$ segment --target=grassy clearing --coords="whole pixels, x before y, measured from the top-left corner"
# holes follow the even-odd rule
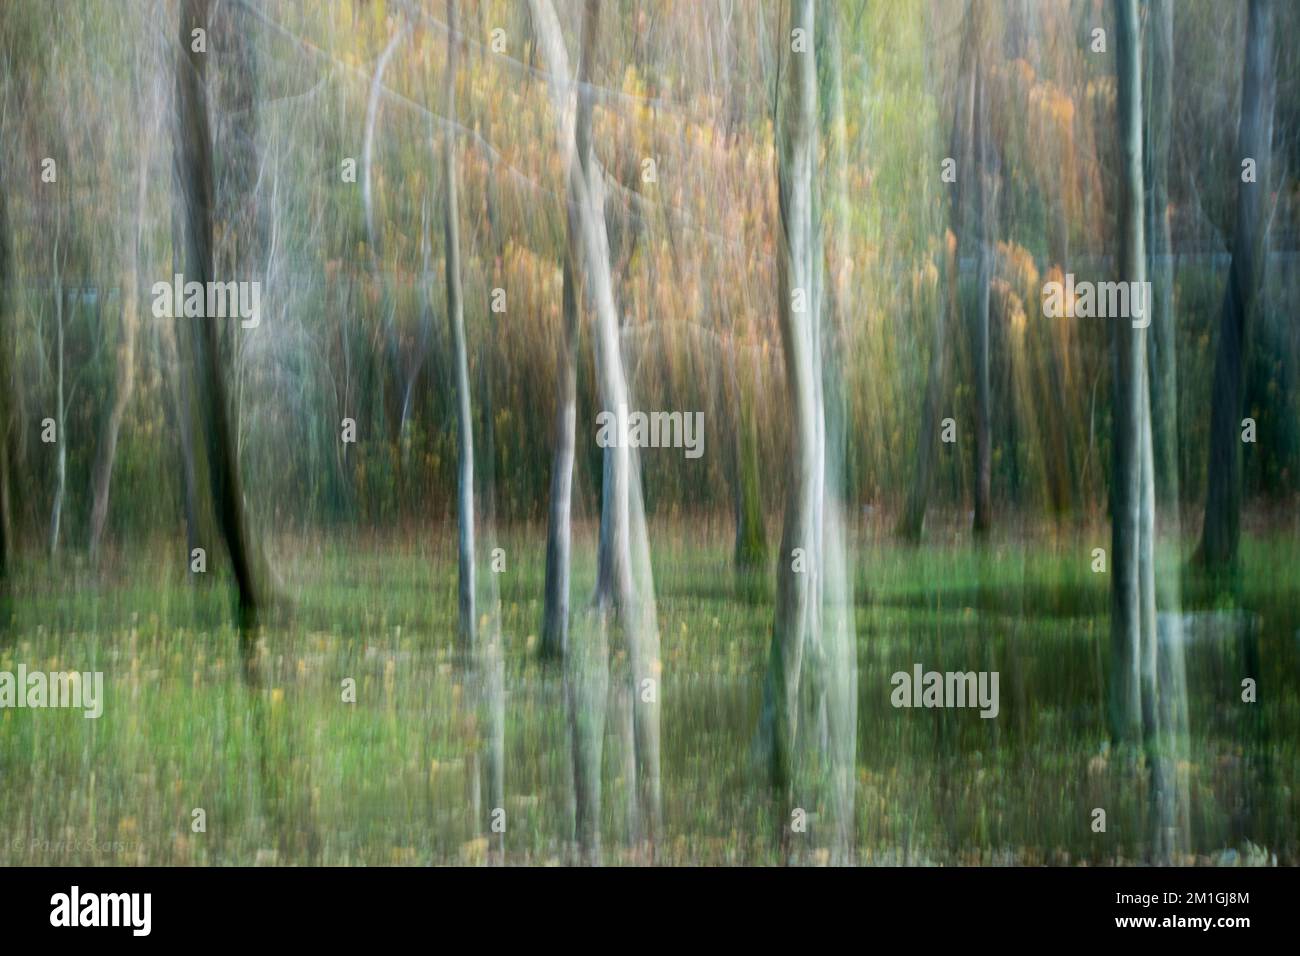
[[[329,864],[475,863],[487,857],[470,804],[479,731],[472,678],[455,663],[455,543],[440,536],[426,541],[281,541],[277,562],[286,606],[267,623],[264,644],[264,689],[255,697],[242,685],[227,592],[218,580],[196,588],[154,552],[93,577],[79,568],[29,567],[18,582],[11,635],[0,648],[0,668],[104,670],[106,703],[100,720],[61,710],[0,710],[0,864],[235,864],[304,862],[304,842],[277,842],[282,827],[320,837],[320,861]],[[858,855],[866,863],[1101,863],[1139,860],[1144,849],[1145,776],[1104,754],[1103,702],[1108,580],[1089,571],[1090,536],[1066,541],[904,548],[868,538],[855,550],[859,681]],[[664,665],[662,696],[665,837],[658,858],[671,863],[772,863],[764,770],[752,752],[771,618],[769,602],[736,599],[729,567],[730,539],[705,527],[653,530]],[[1241,647],[1198,643],[1187,649],[1191,748],[1182,771],[1191,790],[1192,862],[1247,858],[1258,845],[1284,863],[1297,863],[1300,584],[1285,573],[1296,566],[1293,539],[1259,538],[1247,541],[1240,607],[1259,616],[1260,703],[1240,703]],[[571,816],[568,735],[560,674],[535,661],[545,540],[536,530],[503,535],[508,571],[499,577],[505,653],[507,863],[567,863]],[[989,669],[1001,673],[1001,714],[983,721],[972,711],[895,710],[889,703],[890,675],[917,662],[934,669]],[[620,737],[606,734],[604,830],[607,860],[622,861],[624,775]],[[584,539],[576,547],[575,599],[590,591],[593,547]],[[1188,608],[1221,605],[1203,586],[1187,581]],[[1108,833],[1088,829],[1094,806],[1107,809]],[[340,686],[355,677],[358,702],[343,704]],[[207,832],[191,832],[192,809],[206,810]]]

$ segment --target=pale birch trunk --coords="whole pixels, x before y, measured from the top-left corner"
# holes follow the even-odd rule
[[[831,819],[829,844],[842,852],[850,844],[856,689],[851,601],[843,529],[836,499],[840,426],[835,419],[835,348],[823,346],[826,323],[821,227],[817,185],[818,137],[817,31],[812,0],[796,0],[790,25],[807,41],[801,51],[794,48],[795,33],[781,39],[790,46],[778,132],[778,175],[782,233],[778,261],[778,308],[790,414],[790,471],[777,578],[777,594],[759,738],[768,749],[770,777],[783,850],[789,847],[791,814],[812,809],[804,800],[830,799],[821,812]],[[814,740],[821,752],[822,778],[805,781],[805,763],[796,751],[802,739]],[[812,700],[811,712],[800,707],[804,699]],[[827,392],[832,395],[828,420]]]
[[[445,273],[448,319],[452,341],[457,410],[458,452],[457,518],[458,522],[458,631],[463,651],[472,651],[476,643],[474,474],[472,421],[460,262],[458,198],[454,133],[449,125],[444,140],[443,168],[446,194],[444,233],[445,253]],[[456,51],[455,0],[448,0],[449,31],[448,52],[444,92],[445,115],[449,123],[454,123],[456,114],[455,89]]]
[[[622,441],[607,450],[609,474],[602,517],[603,548],[610,557],[599,577],[593,602],[596,613],[612,617],[626,641],[626,668],[619,680],[627,685],[633,704],[638,803],[643,820],[639,833],[652,847],[658,834],[660,810],[659,721],[660,666],[653,582],[635,454]],[[550,0],[530,0],[534,26],[550,77],[550,87],[558,119],[558,141],[568,169],[569,201],[575,213],[584,266],[584,287],[593,315],[598,394],[602,409],[613,414],[631,407],[622,351],[618,307],[615,298],[604,212],[604,173],[594,155],[591,142],[592,93],[588,78],[599,13],[599,2],[588,0],[585,9],[577,102],[569,94],[571,73],[558,22]]]

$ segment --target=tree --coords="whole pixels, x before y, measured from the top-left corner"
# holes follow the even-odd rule
[[[1147,189],[1146,236],[1148,244],[1148,271],[1152,287],[1150,336],[1148,341],[1151,393],[1152,431],[1157,503],[1163,511],[1177,508],[1177,366],[1175,344],[1174,278],[1168,192],[1168,176],[1173,104],[1173,6],[1171,0],[1147,0],[1149,16],[1146,38],[1150,53],[1146,87],[1148,91],[1144,135],[1144,172]]]
[[[1122,316],[1112,323],[1113,448],[1111,490],[1112,547],[1111,552],[1111,650],[1112,662],[1109,711],[1112,736],[1118,744],[1131,745],[1142,739],[1144,716],[1154,704],[1155,649],[1156,645],[1152,539],[1151,528],[1153,503],[1149,407],[1146,366],[1146,331]],[[1115,0],[1120,161],[1118,277],[1125,282],[1145,282],[1145,265],[1140,38],[1136,0]]]
[[[443,146],[444,187],[446,191],[444,229],[445,278],[449,327],[452,341],[456,397],[458,448],[457,513],[458,523],[458,607],[459,633],[463,648],[472,650],[476,643],[474,509],[474,475],[472,419],[467,350],[464,324],[460,253],[458,194],[456,175],[455,136],[456,9],[455,0],[448,0],[449,33],[448,56],[444,86],[444,106],[448,124]]]
[[[238,590],[242,650],[247,678],[254,681],[253,658],[254,629],[265,600],[259,558],[250,532],[230,422],[230,409],[222,363],[217,321],[200,315],[189,320],[188,336],[196,367],[194,396],[203,421],[209,482],[217,522],[231,562]],[[182,0],[180,20],[180,52],[176,67],[176,137],[174,153],[176,183],[181,195],[182,260],[187,280],[206,284],[215,278],[212,217],[214,185],[211,138],[205,81],[207,53],[195,49],[192,31],[209,29],[210,0]]]
[[[1152,286],[1150,335],[1147,340],[1150,395],[1149,429],[1143,445],[1145,469],[1150,471],[1151,482],[1143,485],[1144,505],[1149,521],[1152,555],[1148,566],[1153,577],[1159,556],[1156,511],[1166,540],[1180,542],[1174,281],[1167,188],[1173,91],[1173,0],[1148,0],[1148,26],[1145,39],[1150,54],[1145,86],[1144,159],[1147,207],[1148,272]],[[1180,582],[1177,569],[1169,569],[1153,583],[1157,608],[1156,672],[1145,679],[1158,693],[1158,706],[1147,705],[1144,714],[1148,733],[1154,732],[1157,743],[1152,768],[1153,861],[1170,863],[1187,839],[1187,796],[1178,771],[1187,729],[1185,667],[1182,638]]]
[[[10,231],[8,190],[0,187],[0,634],[7,630],[9,615],[9,582],[14,549],[10,494],[10,465],[9,446],[13,381],[11,368],[14,268],[13,246]]]
[[[625,442],[619,440],[606,449],[606,466],[610,471],[602,504],[602,554],[592,606],[602,618],[613,617],[625,641],[628,654],[620,691],[630,709],[636,777],[636,798],[645,836],[653,846],[660,824],[659,700],[660,664],[653,580],[635,455]],[[594,100],[590,71],[600,10],[599,0],[586,0],[575,106],[568,95],[571,73],[558,22],[550,0],[530,0],[533,23],[549,74],[550,87],[557,114],[559,144],[568,172],[568,200],[576,218],[584,272],[584,287],[593,316],[597,383],[601,408],[613,416],[630,407],[604,212],[604,171],[593,152],[591,123]]]
[[[57,554],[60,540],[61,525],[66,486],[67,458],[67,405],[65,365],[66,356],[65,341],[65,307],[71,297],[65,290],[62,282],[67,253],[65,247],[61,258],[60,246],[62,219],[60,215],[56,229],[53,258],[54,287],[53,292],[56,330],[55,339],[56,399],[55,484],[51,509],[48,547],[51,558]]]
[[[1210,573],[1232,573],[1237,566],[1242,488],[1241,414],[1243,407],[1246,341],[1262,283],[1267,235],[1266,198],[1269,194],[1274,97],[1275,93],[1272,46],[1273,8],[1271,0],[1252,0],[1249,4],[1238,135],[1236,224],[1228,280],[1221,312],[1219,337],[1212,388],[1207,489],[1200,557]],[[1255,173],[1249,176],[1244,164],[1251,162]]]
[[[733,550],[733,562],[743,594],[758,594],[756,577],[761,574],[766,579],[769,554],[760,488],[758,442],[758,417],[753,396],[754,385],[750,384],[751,375],[738,373],[737,344],[732,337],[726,354],[727,369],[735,406],[733,455],[735,535]]]
[[[897,529],[899,537],[916,542],[922,535],[938,449],[937,430],[949,359],[947,343],[950,315],[963,314],[971,340],[976,397],[976,430],[974,531],[981,536],[991,528],[991,462],[992,422],[989,371],[989,288],[993,267],[992,222],[994,218],[995,182],[988,131],[987,90],[984,61],[987,38],[988,9],[983,0],[972,0],[965,14],[949,153],[956,165],[956,177],[950,188],[949,212],[954,249],[946,238],[943,247],[943,286],[935,312],[930,359],[917,442],[914,478]],[[960,282],[961,263],[972,259],[977,267],[974,284]]]
[[[557,361],[557,384],[554,438],[548,512],[544,605],[540,650],[543,658],[558,659],[565,657],[568,648],[571,549],[571,508],[576,419],[576,370],[578,335],[578,309],[573,247],[575,232],[573,221],[574,211],[570,209],[566,217],[566,249],[564,254],[562,300],[564,335]]]
[[[795,0],[778,130],[778,188],[781,232],[777,260],[779,321],[790,412],[790,470],[777,574],[777,591],[759,738],[768,748],[770,779],[777,818],[785,822],[796,805],[796,747],[801,735],[816,736],[829,773],[830,804],[827,809],[835,844],[843,851],[851,824],[856,687],[849,588],[842,528],[835,497],[838,459],[835,447],[836,422],[828,422],[826,394],[833,380],[834,349],[822,349],[827,330],[820,206],[817,187],[818,131],[817,35],[813,0]],[[815,727],[800,719],[806,687],[817,702]],[[789,829],[781,827],[783,846]]]

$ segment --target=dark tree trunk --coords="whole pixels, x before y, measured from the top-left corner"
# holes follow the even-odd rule
[[[1242,455],[1241,426],[1244,386],[1244,363],[1248,330],[1261,283],[1266,234],[1266,200],[1270,187],[1269,173],[1272,135],[1274,86],[1272,47],[1273,10],[1271,0],[1251,0],[1249,6],[1236,169],[1240,178],[1240,161],[1249,158],[1256,162],[1256,182],[1238,182],[1235,234],[1227,287],[1222,309],[1212,391],[1207,490],[1201,553],[1206,569],[1217,574],[1236,570],[1242,490]]]
[[[947,312],[955,298],[957,281],[955,261],[945,240],[938,294],[932,304],[934,315],[931,349],[917,441],[915,471],[902,516],[896,529],[897,535],[905,541],[917,542],[923,536],[925,517],[932,486],[934,467],[937,460],[940,440],[938,428],[947,375]]]
[[[760,487],[758,447],[757,419],[750,390],[738,382],[736,390],[736,436],[734,444],[735,500],[735,534],[733,559],[736,570],[743,575],[766,571],[768,550]]]
[[[1178,507],[1177,438],[1177,371],[1174,317],[1174,275],[1169,215],[1168,174],[1173,102],[1173,0],[1149,0],[1148,40],[1150,55],[1147,88],[1150,92],[1145,125],[1145,158],[1147,218],[1148,272],[1152,290],[1150,335],[1148,339],[1154,472],[1157,505],[1161,511]]]
[[[210,487],[217,521],[229,555],[238,589],[241,633],[246,669],[250,668],[255,625],[264,600],[258,565],[249,529],[230,420],[230,404],[223,372],[217,318],[202,316],[188,320],[196,362],[196,392],[204,423]],[[211,0],[183,0],[180,21],[180,57],[177,64],[177,140],[175,152],[176,180],[182,196],[183,260],[186,280],[205,284],[215,278],[213,247],[213,189],[212,144],[205,83],[207,54],[193,51],[190,32],[197,27],[208,29]]]

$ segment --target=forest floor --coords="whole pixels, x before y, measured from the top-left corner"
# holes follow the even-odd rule
[[[103,671],[103,715],[89,720],[76,710],[0,709],[0,864],[471,864],[489,858],[474,810],[483,722],[456,651],[455,536],[346,538],[334,534],[271,542],[282,600],[263,631],[260,690],[243,684],[228,590],[216,569],[196,586],[178,561],[146,549],[95,573],[74,561],[57,570],[33,562],[18,571],[10,632],[0,640],[0,669]],[[1110,581],[1091,569],[1093,546],[1108,546],[1108,534],[1083,531],[1043,540],[943,541],[911,549],[865,534],[853,551],[859,674],[855,859],[864,864],[1093,864],[1141,862],[1146,855],[1147,774],[1112,757],[1103,742]],[[655,860],[675,864],[761,864],[775,861],[764,767],[753,749],[772,622],[771,587],[738,598],[726,529],[682,522],[651,526],[663,663],[661,696],[664,829]],[[1190,842],[1179,863],[1300,862],[1300,565],[1295,534],[1255,535],[1243,541],[1243,573],[1232,603],[1185,575],[1184,611],[1244,612],[1247,636],[1189,638],[1186,643],[1190,743],[1177,769],[1188,796]],[[536,659],[546,542],[536,528],[503,533],[506,569],[498,575],[504,643],[505,863],[570,863],[571,763],[561,670]],[[1000,672],[999,717],[982,720],[976,710],[894,709],[890,676],[919,664],[928,669]],[[604,862],[642,860],[625,846],[625,743],[611,727],[604,746]],[[574,606],[590,594],[594,545],[588,528],[575,540]],[[1242,702],[1241,680],[1253,654],[1258,654],[1258,702]],[[1094,807],[1107,810],[1107,832],[1093,833]],[[355,681],[355,703],[345,702],[347,679]]]

